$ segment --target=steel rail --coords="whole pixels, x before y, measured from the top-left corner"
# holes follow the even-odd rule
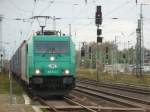
[[[142,94],[150,95],[150,90],[146,89],[142,89],[141,87],[139,88],[136,87],[138,86],[135,86],[131,85],[133,86],[129,85],[127,87],[127,85],[112,83],[101,82],[97,82],[89,80],[81,80],[77,82],[84,83],[97,86],[98,85],[102,87],[110,88],[115,89],[121,90],[124,91],[132,92]]]
[[[94,90],[90,90],[89,88],[84,89],[86,88],[82,88],[78,87],[76,88],[75,89],[75,90],[83,93],[88,94],[93,96],[103,98],[101,99],[106,99],[106,100],[115,102],[120,103],[123,105],[132,107],[136,107],[145,109],[150,111],[150,106],[148,105],[135,102],[125,99],[119,98],[115,96],[111,96],[107,94],[102,93],[93,91]]]
[[[98,92],[102,93],[113,96],[118,97],[125,99],[134,101],[145,104],[150,105],[150,101],[136,98],[124,95],[115,93],[111,93],[109,92],[103,91],[97,88],[93,88],[89,86],[86,86],[77,84],[77,87],[79,87],[87,89]]]
[[[70,99],[66,97],[64,97],[64,99],[74,104],[82,107],[86,109],[87,111],[92,112],[98,112],[94,110],[93,109],[89,108],[88,107],[81,104]]]
[[[67,106],[69,107],[65,106],[62,108],[67,109],[67,108],[70,109],[75,109],[80,110],[78,109],[84,110],[84,109],[90,112],[98,112],[90,108],[93,106],[85,106],[77,102],[72,100],[72,99],[65,97],[63,97],[66,101],[71,103],[74,105],[72,106]],[[62,107],[59,106],[49,105],[46,101],[39,97],[34,97],[34,100],[37,100],[41,103],[47,106],[41,106],[41,108],[47,108],[49,110],[53,110],[55,112],[60,112],[59,109],[60,111]],[[76,105],[80,107],[73,106]]]
[[[54,107],[56,106],[50,105],[46,102],[46,101],[39,97],[35,97],[34,100],[37,100],[41,103],[49,107],[46,109],[54,111],[55,112],[60,112]]]
[[[76,111],[85,110],[90,112],[105,111],[117,111],[115,112],[120,111],[118,112],[123,111],[133,111],[140,112],[144,112],[146,111],[142,108],[136,108],[138,107],[134,108],[128,108],[130,107],[126,108],[112,107],[103,107],[99,105],[97,106],[85,106],[75,101],[74,101],[70,98],[64,97],[65,100],[71,104],[72,105],[65,106],[61,105],[61,106],[54,105],[56,106],[50,105],[46,102],[48,101],[46,101],[39,97],[35,97],[32,99],[37,100],[41,103],[45,105],[37,106],[37,108],[43,109],[47,109],[51,111],[57,112],[64,111],[70,112],[72,111]]]
[[[143,89],[143,87],[148,88],[150,88],[150,85],[142,84],[137,84],[125,82],[122,83],[121,81],[115,81],[115,82],[107,80],[106,82],[106,80],[102,81],[104,80],[100,80],[100,82],[107,83],[120,84],[118,85],[122,84],[120,85],[125,85],[129,86],[127,85],[131,86],[130,85],[138,87],[142,87]],[[96,80],[92,80],[87,78],[84,78],[80,79],[82,78],[77,78],[77,81],[92,81],[96,82],[94,81],[98,82]]]
[[[95,110],[99,112],[100,111],[116,111],[114,112],[120,111],[118,112],[123,111],[128,111],[126,112],[131,111],[135,111],[133,112],[137,111],[135,112],[139,111],[137,112],[141,111],[139,112],[145,112],[145,110],[141,108],[132,108],[126,107],[128,108],[122,107],[124,108],[116,107],[108,107],[94,106],[85,106],[91,109]],[[78,110],[83,110],[86,108],[79,106],[55,106],[56,109],[63,111],[67,111],[68,112],[68,110],[75,110],[80,111]],[[38,106],[36,107],[46,109],[50,107],[46,106]]]

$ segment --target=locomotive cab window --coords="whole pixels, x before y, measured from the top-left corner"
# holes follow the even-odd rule
[[[35,41],[34,44],[34,52],[37,53],[43,53],[58,54],[64,54],[69,52],[69,42],[67,41]]]

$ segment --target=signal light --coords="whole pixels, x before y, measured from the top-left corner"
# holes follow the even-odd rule
[[[97,25],[101,25],[102,23],[102,17],[101,6],[97,6],[97,10],[95,16],[95,24]]]
[[[106,47],[106,53],[108,53],[108,47]]]
[[[89,54],[89,59],[91,59],[91,54]]]
[[[91,53],[92,49],[91,50],[91,45],[89,48],[89,53]]]
[[[81,51],[81,57],[85,57],[85,50],[82,46]]]
[[[102,43],[102,38],[104,37],[97,37],[97,43]]]
[[[2,58],[3,56],[3,54],[0,55]]]
[[[108,54],[106,54],[106,59],[108,59]]]
[[[124,60],[126,57],[126,55],[124,53],[123,56]]]
[[[101,25],[102,23],[102,16],[101,12],[96,12],[95,23],[97,25]]]
[[[140,33],[141,31],[140,27],[139,29],[138,27],[136,30],[137,33]]]
[[[102,30],[101,29],[97,29],[97,34],[98,36],[102,34]]]
[[[101,6],[97,6],[97,12],[101,12]]]
[[[91,55],[92,49],[91,45],[90,47],[89,45],[89,59],[91,59],[92,55],[91,57],[92,53]]]

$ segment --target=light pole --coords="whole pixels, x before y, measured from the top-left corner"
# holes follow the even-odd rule
[[[131,41],[128,41],[128,65],[130,65],[130,49]]]
[[[13,88],[12,90],[13,87],[12,80],[11,67],[11,56],[10,59],[9,64],[10,62],[9,69],[9,92],[10,100],[10,104],[14,103],[13,102]],[[9,45],[11,44],[7,42],[8,46]],[[8,51],[8,55],[10,55],[9,53]],[[9,46],[9,48],[10,48],[10,47]],[[8,56],[8,57],[9,57],[10,56]]]
[[[9,92],[10,100],[10,104],[14,103],[13,102],[13,88],[12,90],[13,87],[12,80],[11,67],[11,56],[10,59],[9,64],[10,62],[9,69]],[[8,51],[8,57],[9,59],[9,55],[10,55]],[[11,44],[7,42],[8,46],[9,45]],[[9,48],[10,48],[10,47],[9,46]]]
[[[118,49],[117,40],[117,36],[115,36],[115,39],[112,44],[112,54],[111,52],[112,56],[112,76],[114,76],[114,71],[117,76],[118,66]]]
[[[71,24],[69,24],[69,36],[71,36],[71,31],[72,33],[71,29],[71,27],[72,29]]]
[[[1,72],[2,74],[2,70],[3,66],[2,68],[3,64],[3,60],[2,57],[3,59],[3,54],[0,55],[1,59]]]
[[[0,41],[2,41],[2,23],[3,15],[0,15]],[[1,63],[0,68],[0,72],[2,72],[2,59],[3,55],[2,50],[2,43],[0,43],[0,51],[1,61],[0,65]]]
[[[112,54],[111,52],[112,56],[111,58],[112,58],[111,64],[112,62],[112,75],[114,78],[114,71],[117,76],[117,70],[118,66],[117,68],[118,64],[117,66],[118,60],[117,62],[118,59],[118,57],[117,54],[118,56],[117,51],[117,36],[115,36],[115,40],[113,41],[112,48]],[[117,20],[120,18],[114,17],[110,19]]]
[[[9,91],[10,99],[10,103],[11,105],[13,103],[12,98],[13,96],[12,87],[13,89],[12,84],[12,75],[10,71],[10,66],[9,68]]]

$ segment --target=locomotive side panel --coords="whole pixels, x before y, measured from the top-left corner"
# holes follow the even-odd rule
[[[76,68],[75,55],[76,57],[75,50],[75,46],[73,42],[72,43],[72,39],[70,43],[71,48],[70,52],[71,50],[71,68],[72,74],[75,78],[76,72]]]
[[[27,75],[27,71],[26,73],[27,69],[27,43],[25,42],[21,47],[21,80],[26,81],[24,82],[29,83],[28,76]]]
[[[21,73],[21,55],[20,57],[21,53],[21,48],[19,47],[17,51],[17,75],[20,79]]]

